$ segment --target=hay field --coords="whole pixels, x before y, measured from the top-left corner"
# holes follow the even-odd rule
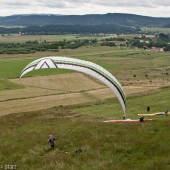
[[[0,92],[0,115],[4,115],[12,113],[26,112],[30,111],[41,110],[61,105],[65,106],[70,105],[76,105],[86,103],[92,103],[101,102],[106,99],[112,98],[115,96],[110,89],[95,79],[83,74],[79,73],[67,73],[65,74],[54,75],[46,76],[30,77],[19,79],[13,79],[9,80],[14,83],[23,85],[25,88],[20,89],[8,90]],[[134,85],[124,86],[125,93],[129,96],[143,93],[143,94],[160,88],[160,86],[150,86],[145,84],[145,86],[140,85]]]

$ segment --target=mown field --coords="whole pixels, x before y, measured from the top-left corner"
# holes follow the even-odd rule
[[[81,35],[83,36],[71,35],[25,35],[15,34],[12,34],[8,35],[0,35],[0,42],[14,42],[18,43],[18,42],[35,41],[40,41],[38,42],[47,41],[51,42],[54,41],[71,40],[77,39],[75,40],[82,39],[91,39],[95,38],[96,39],[101,39],[105,37],[101,36],[97,36],[93,35],[89,36],[85,36]],[[114,37],[114,36],[115,35],[111,36]]]
[[[137,114],[142,113],[146,113],[146,106],[151,105],[151,113],[160,112],[170,108],[170,53],[156,53],[142,50],[126,49],[122,49],[107,47],[92,47],[88,46],[72,50],[65,49],[58,52],[49,52],[19,55],[0,55],[0,105],[1,109],[0,124],[1,131],[0,136],[1,141],[0,146],[0,165],[1,169],[5,169],[8,165],[12,165],[17,169],[26,170],[39,169],[50,170],[56,169],[59,170],[88,170],[86,169],[98,170],[137,169],[135,170],[152,169],[165,170],[170,168],[170,137],[169,133],[170,125],[170,116],[155,116],[153,121],[130,123],[103,123],[102,121],[110,119],[122,119],[123,112],[117,99],[112,96],[108,88],[99,82],[85,75],[71,71],[53,69],[36,71],[29,74],[24,78],[18,79],[20,73],[26,64],[37,58],[48,56],[65,56],[78,58],[94,62],[109,70],[112,74],[116,76],[127,93],[127,118],[136,119],[140,118]],[[55,150],[51,151],[47,142],[48,138],[51,133],[57,137]]]
[[[156,27],[151,28],[143,27],[142,30],[143,31],[147,33],[165,33],[169,34],[170,32],[170,28]]]

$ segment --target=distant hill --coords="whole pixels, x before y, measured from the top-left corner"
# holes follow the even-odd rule
[[[166,25],[165,26],[165,27],[170,28],[170,23]]]
[[[166,26],[170,24],[170,18],[164,18],[152,17],[144,16],[129,14],[111,13],[107,13],[109,14],[102,14],[78,15],[28,15],[16,15],[4,17],[0,17],[0,25],[7,26],[35,26],[56,25],[103,25],[107,24],[111,25],[112,24],[117,25],[141,27],[141,26],[152,27],[162,27]]]
[[[43,35],[64,34],[92,34],[109,33],[120,34],[122,33],[127,34],[131,34],[140,33],[140,28],[131,27],[118,25],[114,24],[109,25],[107,24],[103,24],[101,25],[52,25],[36,26],[18,27],[14,27],[8,28],[4,27],[0,27],[0,34],[15,34],[19,33],[23,35],[23,34],[28,35]]]

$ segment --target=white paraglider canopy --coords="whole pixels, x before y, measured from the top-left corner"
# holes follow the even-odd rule
[[[108,71],[102,67],[96,64],[91,62],[73,58],[64,57],[60,57],[52,56],[53,57],[49,57],[41,58],[32,62],[25,67],[22,72],[20,78],[23,76],[27,73],[34,70],[43,69],[53,68],[62,69],[68,69],[78,71],[89,75],[99,80],[109,87],[114,93],[117,97],[121,105],[125,115],[126,113],[126,97],[124,92],[120,84],[116,78]]]

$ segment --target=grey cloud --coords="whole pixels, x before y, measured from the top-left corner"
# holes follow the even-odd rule
[[[62,0],[64,1],[59,0],[61,1],[51,0],[46,1],[48,0],[36,0],[36,4],[44,7],[53,8],[76,8],[82,5],[84,5],[91,2],[90,0],[81,0],[83,1],[79,0]]]
[[[29,1],[24,0],[22,1],[12,0],[14,1],[8,0],[1,0],[0,5],[0,6],[4,6],[10,8],[19,7],[19,8],[23,6],[30,6],[31,4],[31,2]]]
[[[145,16],[146,12],[150,15],[150,12],[148,8],[152,8],[152,12],[155,16],[159,15],[163,16],[164,15],[169,16],[170,0],[117,0],[0,0],[1,11],[0,12],[1,15],[5,15],[5,13],[8,15],[12,13],[29,13],[31,12],[42,13],[42,11],[48,13],[48,11],[54,13],[78,14],[99,13],[105,13],[113,11],[123,12],[127,12],[139,14],[144,14]]]
[[[142,0],[138,1],[132,0],[62,0],[68,4],[76,5],[79,4],[85,5],[84,4],[94,5],[109,6],[122,7],[126,6],[124,7],[147,7],[164,6],[170,6],[170,0]],[[54,0],[53,0],[49,0],[53,3],[57,2]],[[44,0],[38,0],[41,1],[46,1]]]
[[[131,0],[124,0],[118,1],[120,0],[115,1],[109,0],[105,1],[101,0],[97,0],[94,2],[93,0],[93,4],[94,3],[98,5],[105,6],[121,7],[150,7],[165,6],[170,6],[170,4],[169,0],[161,0],[163,1],[157,0],[148,0],[150,1],[146,0],[137,1]]]
[[[71,5],[81,4],[98,5],[111,6],[109,5],[120,6],[133,6],[131,7],[139,6],[144,7],[161,6],[170,6],[170,0],[142,0],[138,1],[132,0],[63,0],[62,2],[64,2],[70,5],[73,4]],[[54,3],[59,2],[61,1],[55,0],[51,0],[47,1],[48,0],[38,0],[36,1],[43,2],[48,2],[56,4]]]
[[[138,1],[132,0],[28,0],[1,0],[0,4],[5,4],[8,6],[22,6],[27,5],[31,7],[32,6],[36,6],[54,8],[66,8],[73,7],[75,8],[83,5],[96,6],[100,6],[119,7],[149,7],[166,6],[170,6],[170,0],[149,0],[142,0]]]
[[[64,2],[56,2],[54,3],[45,3],[45,7],[46,6],[50,8],[66,8],[67,6],[68,5]]]
[[[26,6],[31,4],[26,2],[21,3],[17,2],[13,2],[7,5],[10,6]]]

